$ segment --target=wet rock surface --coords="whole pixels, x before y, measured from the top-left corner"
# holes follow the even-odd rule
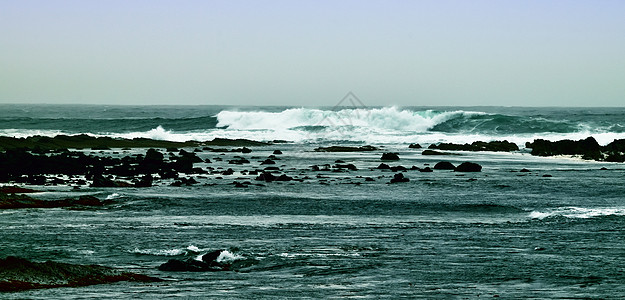
[[[446,143],[432,144],[427,148],[432,149],[444,150],[457,151],[484,151],[507,152],[518,151],[519,147],[514,143],[509,142],[505,140],[503,141],[495,141],[487,142],[477,141],[470,144],[460,144]]]
[[[81,196],[77,198],[68,198],[60,200],[41,200],[33,198],[29,196],[18,194],[10,194],[0,193],[0,209],[38,208],[56,208],[79,207],[101,207],[114,203],[110,200],[100,200],[93,196]]]
[[[614,162],[625,162],[625,140],[615,140],[607,145],[602,147],[592,136],[585,139],[576,141],[572,140],[568,140],[550,141],[541,139],[537,139],[532,142],[526,143],[526,147],[532,149],[530,154],[538,156],[551,156],[562,155],[581,156],[583,159],[592,160]]]
[[[117,269],[96,265],[77,265],[50,261],[44,262],[34,262],[18,257],[10,256],[0,260],[0,292],[14,292],[32,289],[63,287],[77,287],[98,284],[112,283],[122,281],[145,282],[157,282],[162,281],[161,279],[144,275],[126,272]]]

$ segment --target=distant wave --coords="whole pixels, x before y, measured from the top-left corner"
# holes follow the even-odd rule
[[[98,118],[39,118],[35,115],[0,117],[0,136],[26,137],[35,135],[52,136],[60,134],[76,134],[83,133],[95,136],[104,136],[126,138],[148,138],[160,140],[180,141],[197,140],[202,141],[217,138],[239,138],[270,141],[279,140],[308,143],[349,142],[375,144],[436,143],[440,142],[469,143],[474,141],[507,140],[523,146],[525,142],[538,138],[550,140],[582,139],[593,135],[601,145],[625,137],[625,125],[620,114],[598,111],[602,113],[588,114],[581,112],[555,109],[549,110],[536,109],[516,115],[500,113],[507,110],[501,108],[497,113],[466,110],[445,110],[412,109],[392,107],[351,109],[273,108],[224,109],[201,112],[185,111],[189,116],[174,109],[169,118],[167,110],[158,111],[160,117],[132,117],[132,112],[124,111],[121,117]]]
[[[535,219],[545,219],[561,217],[565,218],[576,219],[585,219],[601,217],[612,216],[625,216],[625,208],[621,207],[588,208],[576,207],[563,207],[544,211],[532,211],[529,215],[530,218]]]
[[[401,110],[395,107],[385,107],[372,109],[344,109],[335,111],[327,110],[299,108],[295,109],[289,109],[279,112],[270,112],[258,111],[252,112],[222,111],[217,114],[217,127],[225,127],[239,130],[248,129],[282,129],[303,128],[319,126],[333,127],[348,126],[381,130],[396,131],[424,132],[439,124],[453,118],[461,118],[465,116],[481,115],[486,113],[459,111],[444,112],[429,110],[421,111]]]

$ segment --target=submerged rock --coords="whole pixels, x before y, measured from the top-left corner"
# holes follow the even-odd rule
[[[21,258],[10,256],[0,260],[0,292],[14,292],[32,289],[63,287],[75,287],[124,281],[143,282],[158,282],[162,279],[134,273],[124,272],[120,270],[97,265],[78,265],[48,261],[42,263],[34,262]]]
[[[76,207],[101,207],[113,203],[113,200],[100,200],[95,197],[87,195],[81,196],[78,198],[68,198],[60,200],[40,200],[25,195],[0,193],[0,209],[38,208],[53,208]]]
[[[452,154],[448,153],[437,151],[427,149],[422,152],[422,155],[450,155]]]

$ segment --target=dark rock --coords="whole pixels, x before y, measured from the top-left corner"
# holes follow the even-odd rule
[[[419,169],[419,172],[433,172],[433,171],[430,167],[427,167]]]
[[[230,164],[234,164],[239,165],[246,164],[250,163],[250,161],[244,158],[240,157],[229,161],[228,163]]]
[[[246,139],[233,139],[219,138],[215,138],[211,141],[207,141],[202,144],[213,146],[229,146],[242,147],[259,146],[263,146],[270,145],[270,143],[262,142],[255,141]]]
[[[435,164],[434,169],[439,170],[455,170],[455,166],[451,163],[447,161],[442,161]]]
[[[33,289],[64,287],[75,287],[124,281],[143,282],[157,282],[162,281],[161,279],[144,275],[126,272],[120,270],[102,266],[94,265],[78,265],[48,261],[43,263],[33,262],[17,257],[9,256],[4,259],[0,259],[0,292],[15,292]]]
[[[261,165],[274,164],[275,164],[275,161],[274,161],[270,159],[268,159],[264,160],[262,163],[261,161]]]
[[[186,142],[173,142],[158,140],[154,140],[142,138],[128,139],[105,137],[95,137],[84,134],[70,136],[64,135],[58,135],[54,137],[35,136],[24,138],[0,137],[0,149],[8,150],[9,149],[31,149],[40,151],[43,150],[62,150],[70,148],[79,149],[93,148],[97,150],[101,149],[120,148],[148,148],[152,147],[161,148],[190,147],[196,146],[200,143],[194,141]]]
[[[390,166],[386,164],[382,163],[376,168],[378,169],[385,170],[389,170],[390,168]]]
[[[108,179],[103,176],[99,174],[98,175],[94,175],[92,184],[89,186],[94,187],[117,187],[119,186],[115,181]]]
[[[569,140],[562,140],[553,142],[541,139],[537,139],[530,143],[531,142],[526,143],[526,147],[531,149],[531,155],[542,156],[565,155],[581,155],[585,159],[602,160],[603,156],[601,152],[602,148],[592,136],[585,139],[577,141]]]
[[[321,147],[314,149],[314,151],[319,152],[357,152],[374,151],[379,149],[377,148],[372,146],[366,145],[367,146],[355,147],[343,146],[339,146]]]
[[[275,181],[291,181],[294,179],[291,177],[286,175],[286,174],[282,174],[276,178]]]
[[[518,172],[526,173],[531,172],[531,171],[525,168],[522,169]]]
[[[201,259],[202,259],[203,262],[211,264],[212,263],[216,262],[219,257],[224,250],[215,250],[213,251],[212,251],[203,255]]]
[[[553,176],[549,174],[545,174],[541,177],[553,177]]]
[[[334,166],[334,167],[338,169],[347,169],[353,171],[357,171],[358,169],[355,165],[351,164],[338,164]]]
[[[68,198],[60,200],[43,200],[35,199],[25,195],[0,193],[0,209],[38,208],[53,208],[76,207],[86,206],[91,207],[101,207],[112,203],[114,201],[108,200],[102,201],[92,196],[87,195],[81,196],[78,198]]]
[[[370,177],[366,177],[365,180],[367,182],[371,182],[376,181],[374,179]]]
[[[255,178],[255,180],[260,181],[271,182],[275,180],[276,180],[277,177],[272,174],[267,172],[264,172]]]
[[[417,143],[412,143],[414,144],[410,144],[409,147],[409,148],[414,149],[419,149],[423,147],[421,145]]]
[[[151,187],[153,184],[154,177],[150,174],[145,174],[136,184],[135,182],[135,187]]]
[[[382,154],[381,160],[393,161],[400,160],[398,153],[388,152]]]
[[[25,188],[14,186],[3,186],[5,187],[0,187],[0,193],[11,194],[20,193],[18,194],[30,193],[34,193],[41,192],[33,189]]]
[[[183,260],[171,259],[157,268],[161,271],[180,272],[207,272],[224,271],[225,269],[219,266],[214,266],[210,264],[190,258],[190,259]]]
[[[236,181],[233,182],[233,183],[235,187],[239,188],[243,188],[247,187],[247,186],[243,184]]]
[[[164,155],[156,150],[151,148],[152,149],[148,149],[144,158],[144,162],[151,164],[160,164],[162,163],[164,159]]]
[[[456,167],[455,170],[457,172],[480,172],[482,168],[482,166],[478,164],[470,162],[463,162],[463,163]]]
[[[409,182],[409,178],[404,177],[403,173],[398,173],[394,175],[394,176],[390,181],[390,183],[394,183]]]
[[[390,170],[394,172],[402,171],[406,171],[409,170],[405,167],[400,165],[398,166],[394,166],[390,167]]]
[[[281,150],[274,150],[273,153],[274,155],[278,155],[283,154]]]
[[[450,155],[450,153],[441,152],[432,150],[427,149],[429,150],[424,150],[422,153],[422,155]]]
[[[432,149],[455,151],[489,151],[506,152],[517,151],[519,150],[518,146],[514,143],[509,142],[505,140],[503,141],[495,141],[487,142],[477,141],[470,144],[458,144],[448,143],[432,144],[427,148]]]

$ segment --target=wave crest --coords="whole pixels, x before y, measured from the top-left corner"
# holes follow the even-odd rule
[[[542,220],[542,219],[562,217],[566,218],[575,219],[585,219],[601,217],[612,216],[625,216],[625,208],[617,207],[595,208],[567,207],[562,207],[547,211],[533,211],[529,214],[529,218]]]
[[[274,130],[300,128],[314,128],[318,126],[334,127],[341,126],[351,126],[361,128],[368,128],[376,130],[397,131],[424,132],[441,123],[453,118],[466,115],[483,114],[476,112],[456,111],[444,112],[429,110],[421,111],[401,110],[396,107],[386,107],[371,109],[344,109],[335,111],[327,110],[301,108],[289,109],[279,112],[269,112],[257,111],[251,112],[229,111],[225,110],[217,114],[217,127],[225,127],[229,129],[244,130],[257,130],[270,129]]]

